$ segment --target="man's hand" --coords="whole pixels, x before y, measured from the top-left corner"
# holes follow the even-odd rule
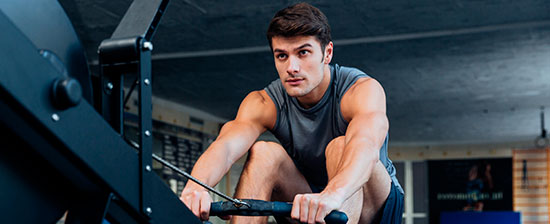
[[[204,221],[209,219],[209,215],[210,207],[212,202],[212,198],[206,190],[202,189],[194,189],[191,187],[186,187],[182,192],[180,198],[188,208],[192,211],[195,216]]]
[[[344,200],[340,197],[333,194],[323,192],[319,194],[299,194],[295,196],[291,213],[291,218],[298,220],[303,223],[325,223],[324,219],[331,211],[340,209],[342,205]]]

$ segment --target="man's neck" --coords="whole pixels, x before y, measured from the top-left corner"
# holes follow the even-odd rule
[[[310,108],[314,106],[321,100],[328,88],[331,81],[331,79],[330,68],[328,64],[324,64],[323,74],[324,73],[323,79],[320,84],[316,87],[309,93],[305,96],[297,97],[297,99],[300,105],[305,108]]]

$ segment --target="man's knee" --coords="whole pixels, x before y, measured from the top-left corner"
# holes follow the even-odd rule
[[[339,136],[330,141],[326,148],[325,153],[326,158],[339,158],[343,151],[345,146],[345,136]]]
[[[332,140],[327,146],[325,150],[326,164],[327,172],[329,180],[333,177],[338,169],[339,164],[342,157],[345,144],[345,138],[343,135]]]
[[[248,153],[247,163],[252,163],[256,165],[265,166],[273,166],[277,164],[281,161],[283,153],[286,153],[281,146],[273,142],[259,141],[254,143],[250,149]]]

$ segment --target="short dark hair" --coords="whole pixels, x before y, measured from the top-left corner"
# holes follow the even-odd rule
[[[330,28],[327,17],[317,8],[307,3],[299,3],[278,11],[272,19],[267,30],[267,39],[272,50],[272,38],[276,36],[288,37],[301,36],[315,36],[321,45],[321,49],[324,51],[325,47],[331,40]]]

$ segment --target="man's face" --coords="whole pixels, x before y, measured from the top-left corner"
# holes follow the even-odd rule
[[[325,65],[329,63],[332,56],[332,43],[328,44],[325,50],[325,54],[321,49],[320,42],[313,36],[282,37],[278,36],[272,38],[272,45],[275,63],[276,68],[283,85],[289,95],[293,97],[301,97],[306,95],[319,86],[324,76]]]

